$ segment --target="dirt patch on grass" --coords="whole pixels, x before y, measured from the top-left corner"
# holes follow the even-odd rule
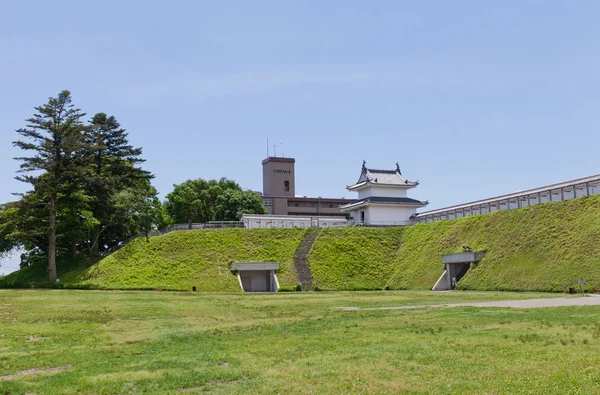
[[[214,387],[228,385],[236,383],[243,380],[248,382],[249,378],[245,377],[242,379],[212,381],[208,382],[204,385],[196,387],[184,388],[178,390],[185,393],[197,393],[209,391]]]
[[[154,379],[158,378],[165,374],[172,372],[171,370],[163,369],[159,370],[151,371],[146,370],[132,371],[125,371],[113,373],[106,373],[88,377],[87,380],[92,381],[113,381],[126,379],[129,380]]]
[[[588,297],[556,298],[532,299],[512,300],[481,302],[458,303],[411,305],[382,307],[364,308],[351,306],[345,307],[332,307],[331,310],[354,311],[392,310],[409,309],[435,308],[438,307],[443,308],[466,307],[489,307],[512,308],[541,308],[556,307],[600,305],[600,296],[595,296]]]
[[[65,365],[65,366],[43,369],[31,369],[19,372],[15,374],[11,375],[4,376],[0,376],[0,381],[11,380],[21,377],[32,376],[42,374],[49,374],[56,373],[71,369],[73,365]]]

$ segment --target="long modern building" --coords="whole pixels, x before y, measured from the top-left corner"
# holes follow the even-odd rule
[[[570,200],[579,197],[600,194],[600,174],[564,182],[527,190],[462,204],[419,213],[415,214],[412,218],[415,222],[424,223],[432,222],[442,220],[450,220],[475,215],[490,213],[494,211],[516,209],[553,201]]]
[[[269,157],[262,161],[263,171],[263,187],[262,198],[264,206],[271,215],[288,215],[309,217],[312,216],[320,217],[325,216],[347,216],[347,214],[341,212],[339,206],[351,203],[353,199],[318,197],[296,196],[295,179],[295,158]]]

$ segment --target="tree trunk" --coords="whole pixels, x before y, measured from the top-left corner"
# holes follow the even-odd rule
[[[55,282],[57,277],[56,262],[56,217],[55,200],[55,196],[51,196],[50,201],[49,225],[50,229],[49,237],[48,260],[48,269],[49,277],[50,281]]]
[[[100,232],[96,232],[94,236],[93,237],[92,243],[89,249],[89,264],[92,264],[93,261],[96,256],[98,256],[98,245],[100,234]]]
[[[91,238],[91,244],[89,247],[89,264],[91,265],[96,257],[100,254],[98,254],[99,248],[99,239],[101,235],[108,227],[109,226],[106,226],[102,227],[100,224],[97,229],[94,233]]]
[[[77,256],[77,242],[76,240],[72,240],[71,243],[71,255],[73,260],[76,260]]]

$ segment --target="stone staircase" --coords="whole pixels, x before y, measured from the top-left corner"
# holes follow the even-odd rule
[[[317,237],[320,230],[319,228],[311,228],[306,234],[295,252],[294,259],[294,263],[298,276],[298,280],[301,285],[302,291],[308,291],[312,290],[312,276],[308,262],[308,256]]]

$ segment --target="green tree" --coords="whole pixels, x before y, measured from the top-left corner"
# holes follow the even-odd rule
[[[258,195],[250,191],[244,192],[240,186],[234,181],[223,178],[219,180],[205,180],[200,178],[195,180],[188,180],[178,185],[174,185],[174,190],[166,196],[165,207],[174,223],[185,223],[189,221],[200,223],[217,220],[238,220],[243,213],[266,213],[262,201]]]
[[[170,219],[149,180],[154,176],[139,167],[143,161],[141,148],[135,148],[128,143],[127,134],[114,117],[100,112],[92,117],[87,126],[81,120],[84,114],[73,106],[69,91],[63,91],[55,98],[50,98],[47,104],[36,108],[37,112],[27,122],[27,126],[17,131],[23,138],[13,145],[33,154],[27,157],[17,158],[21,163],[20,175],[16,178],[32,185],[32,190],[22,194],[20,200],[6,205],[0,210],[0,255],[5,254],[17,247],[23,248],[22,267],[47,260],[50,279],[56,280],[57,266],[77,260],[82,251],[90,259],[120,244],[146,227],[146,217],[150,228],[168,226]]]
[[[10,255],[13,251],[17,249],[19,245],[19,240],[14,236],[15,230],[14,226],[15,224],[14,217],[15,219],[16,210],[14,207],[10,207],[10,204],[0,204],[0,260]]]
[[[147,189],[132,188],[124,189],[110,196],[110,217],[107,217],[107,223],[106,231],[102,234],[101,243],[99,250],[100,253],[110,250],[132,237],[144,232],[147,225],[149,231],[161,229],[170,225],[170,219],[165,214],[164,208],[157,196],[156,189],[147,181]]]
[[[86,134],[87,150],[85,155],[91,167],[91,171],[86,183],[88,194],[92,196],[91,211],[93,219],[93,224],[88,230],[87,244],[90,260],[104,249],[109,249],[138,232],[140,228],[139,219],[141,204],[147,200],[156,200],[157,191],[150,185],[149,180],[153,178],[152,174],[138,166],[145,161],[142,157],[142,148],[135,148],[129,144],[126,131],[121,126],[114,116],[109,116],[104,113],[97,113],[90,121],[90,126]]]
[[[258,194],[252,191],[243,191],[231,189],[230,188],[217,197],[216,218],[223,221],[239,221],[243,214],[267,214],[261,198]]]
[[[17,133],[24,139],[15,141],[13,145],[27,152],[32,152],[32,156],[27,156],[16,158],[20,163],[20,175],[15,179],[31,184],[33,188],[30,203],[33,207],[44,207],[48,221],[46,230],[47,236],[48,273],[51,281],[55,281],[57,277],[56,261],[57,245],[57,213],[67,209],[75,206],[84,205],[87,199],[81,187],[85,175],[82,154],[85,148],[85,135],[86,127],[80,120],[85,114],[73,106],[70,92],[65,90],[55,98],[51,97],[46,104],[34,108],[38,112],[26,120],[27,124],[25,128],[18,129]]]

